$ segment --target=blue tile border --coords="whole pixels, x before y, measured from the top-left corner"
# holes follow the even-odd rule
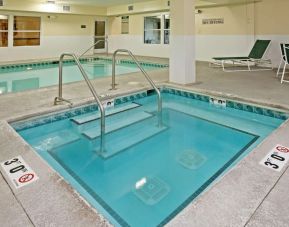
[[[16,122],[11,123],[12,127],[17,131],[23,130],[31,128],[40,126],[46,124],[51,123],[73,117],[79,115],[85,114],[99,110],[96,104],[92,104],[81,107],[78,107],[72,110],[66,111],[61,113],[57,113],[50,116],[35,118],[31,120]],[[289,117],[289,113],[287,113],[266,108],[254,106],[249,104],[246,104],[229,100],[226,100],[226,107],[253,113],[283,120],[287,120]],[[195,93],[178,89],[164,87],[160,89],[162,93],[172,94],[192,99],[209,103],[210,99],[210,96]],[[130,102],[155,94],[154,90],[149,90],[147,91],[133,94],[116,98],[115,99],[115,105],[124,104],[122,103]]]
[[[16,131],[26,130],[27,129],[51,123],[58,121],[67,119],[73,117],[84,114],[87,114],[98,110],[98,106],[95,104],[90,104],[81,107],[77,107],[71,110],[51,115],[50,116],[38,117],[24,121],[14,122],[10,124]],[[135,101],[139,99],[143,98],[147,96],[147,92],[145,91],[146,92],[142,92],[116,98],[115,99],[115,105],[123,104],[123,103]]]
[[[201,101],[208,102],[210,101],[210,97],[208,96],[195,93],[181,90],[177,89],[167,88],[163,88],[162,91],[162,93],[165,93],[172,94],[193,99]]]
[[[289,117],[289,113],[274,110],[262,107],[260,107],[248,104],[234,101],[230,100],[227,100],[225,99],[227,98],[222,98],[226,100],[226,105],[226,107],[235,109],[239,110],[258,114],[283,120],[287,120]],[[173,88],[163,88],[162,91],[163,93],[167,93],[182,96],[201,101],[208,102],[210,101],[210,96],[198,94],[196,93],[185,91]]]
[[[36,69],[42,69],[55,67],[60,62],[57,60],[53,60],[55,61],[50,60],[52,61],[46,61],[27,63],[12,64],[4,65],[0,65],[0,73],[14,72],[27,70]],[[145,62],[141,62],[139,63],[143,66],[149,66],[157,68],[164,68],[168,67],[168,64],[153,63]],[[84,58],[80,59],[80,62],[87,62],[91,61],[100,60],[108,62],[112,62],[111,58],[94,57],[92,58]],[[67,59],[63,61],[65,66],[66,65],[73,65],[75,60],[71,59]],[[131,64],[136,64],[131,60],[119,60],[121,64],[122,63]]]

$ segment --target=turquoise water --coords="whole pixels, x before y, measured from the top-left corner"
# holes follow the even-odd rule
[[[12,92],[16,92],[35,89],[46,87],[58,84],[58,63],[53,65],[39,66],[16,67],[12,69],[0,71],[0,94]],[[110,61],[99,60],[95,60],[91,62],[83,62],[82,65],[88,75],[89,79],[93,79],[107,76],[111,76],[112,72],[112,66]],[[79,70],[76,65],[70,64],[65,64],[63,71],[63,83],[69,83],[84,80]],[[140,71],[135,64],[127,63],[121,63],[116,65],[116,74],[118,75],[130,73]],[[143,65],[144,69],[149,71],[158,68],[158,67],[150,65]]]
[[[106,127],[107,133],[106,138],[105,153],[99,153],[99,122],[90,118],[98,113],[91,113],[74,117],[73,121],[67,119],[25,130],[19,131],[20,135],[35,148],[38,153],[85,197],[87,201],[95,207],[111,221],[115,226],[163,226],[211,184],[218,177],[255,147],[284,121],[283,120],[228,108],[218,108],[206,102],[191,99],[170,94],[163,94],[163,127],[158,127],[156,115],[156,96],[151,96],[123,104],[107,110]],[[81,125],[75,122],[89,121]]]

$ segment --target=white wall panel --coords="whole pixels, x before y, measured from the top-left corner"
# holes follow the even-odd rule
[[[32,59],[47,58],[58,58],[61,54],[65,52],[69,52],[73,53],[80,54],[85,51],[88,47],[92,45],[94,39],[90,36],[46,36],[41,38],[41,46],[32,46],[14,47],[0,48],[0,61],[6,62],[7,61],[15,61]]]
[[[164,57],[168,57],[169,55],[169,45],[151,44],[144,44],[143,37],[143,35],[112,35],[110,36],[109,37],[109,52],[113,52],[117,49],[126,49],[130,50],[134,53],[133,54],[145,56]]]

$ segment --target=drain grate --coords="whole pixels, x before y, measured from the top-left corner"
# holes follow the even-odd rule
[[[156,177],[148,177],[150,178],[145,178],[145,182],[141,186],[136,189],[134,189],[134,194],[143,202],[148,205],[153,205],[157,203],[163,199],[165,197],[166,197],[170,190],[170,187],[164,182],[158,178]]]
[[[183,167],[194,170],[199,168],[205,163],[207,159],[204,155],[192,150],[186,150],[180,154],[177,158],[178,163],[180,163]]]

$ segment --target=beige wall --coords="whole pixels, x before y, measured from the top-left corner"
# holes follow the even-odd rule
[[[258,3],[245,5],[231,5],[215,7],[198,7],[203,12],[195,15],[195,29],[197,37],[196,46],[198,52],[197,58],[203,60],[208,60],[214,55],[229,55],[247,53],[250,49],[255,38],[265,38],[273,40],[273,44],[268,54],[275,55],[276,63],[279,58],[278,42],[289,42],[289,17],[288,13],[289,5],[289,0],[264,0]],[[46,46],[54,47],[54,43],[50,43],[62,39],[58,46],[65,46],[70,40],[74,39],[75,50],[84,49],[93,44],[94,20],[98,18],[97,14],[123,15],[127,15],[127,5],[113,7],[109,7],[107,10],[102,8],[72,6],[72,10],[75,14],[52,13],[44,12],[34,13],[30,11],[39,11],[40,3],[33,6],[29,0],[5,0],[6,5],[0,9],[0,14],[31,15],[41,16],[42,22],[41,34],[45,41]],[[145,16],[149,16],[162,14],[168,12],[167,0],[159,0],[155,1],[135,4],[134,14],[130,14],[129,35],[121,35],[121,16],[109,16],[109,29],[108,33],[112,39],[111,43],[112,49],[125,47],[134,50],[139,54],[168,57],[169,51],[169,45],[153,45],[143,44],[143,26]],[[203,25],[201,20],[206,18],[224,18],[225,23],[221,25]],[[1,54],[5,52],[11,53],[4,48],[0,49]],[[77,41],[81,37],[87,41]],[[86,25],[85,29],[80,28],[81,25]],[[16,51],[22,48],[10,48]],[[64,50],[73,47],[72,44]],[[91,13],[96,16],[90,16]],[[87,15],[79,15],[83,13]],[[49,20],[48,16],[52,16]]]
[[[4,47],[0,48],[0,61],[9,61],[33,59],[46,58],[53,58],[58,57],[65,52],[80,54],[93,44],[94,40],[93,38],[94,34],[94,21],[97,19],[102,19],[106,17],[78,15],[55,14],[12,11],[2,10],[0,14],[9,15],[10,19],[8,47]],[[41,17],[41,37],[39,46],[27,46],[13,47],[13,15],[22,16],[37,16]],[[81,28],[81,25],[86,25],[86,28]],[[91,50],[88,54],[92,54]]]
[[[94,21],[98,18],[104,18],[102,17],[91,16],[73,15],[58,14],[38,13],[25,12],[11,11],[1,11],[0,9],[0,14],[6,15],[17,16],[36,16],[41,17],[41,36],[70,36],[89,35],[93,36],[94,32]],[[86,25],[86,28],[81,28],[81,25]]]
[[[157,0],[153,1],[150,1],[141,3],[131,4],[121,5],[109,7],[107,9],[107,15],[109,16],[118,15],[129,14],[144,13],[158,11],[168,11],[169,9],[169,7],[167,5],[168,0]],[[129,12],[128,10],[128,6],[130,5],[134,5],[134,9],[133,12]]]
[[[6,0],[4,2],[4,6],[0,7],[2,9],[0,10],[18,11],[35,12],[58,13],[73,14],[94,15],[102,16],[106,16],[107,13],[107,9],[103,7],[84,6],[78,5],[71,5],[71,11],[69,12],[63,12],[63,9],[62,4],[48,5],[45,0],[43,1],[20,0]]]
[[[263,0],[263,2],[261,3],[257,3],[255,7],[255,19],[256,23],[255,28],[255,34],[258,35],[289,35],[289,0]]]
[[[149,16],[157,16],[161,14],[166,14],[168,13],[149,13],[143,14],[129,15],[129,34],[132,35],[142,35],[144,32],[144,17]],[[121,33],[121,17],[119,16],[115,16],[117,17],[110,17],[109,20],[109,32],[107,32],[111,35],[120,35]]]
[[[200,14],[196,14],[196,33],[203,35],[248,35],[248,34],[252,35],[255,31],[251,29],[254,25],[254,17],[252,9],[255,6],[252,4],[248,5],[243,5],[224,7],[219,7],[199,9],[202,11]],[[224,18],[224,24],[205,25],[201,24],[203,19],[209,19],[212,18]]]
[[[49,20],[48,15],[46,15],[42,17],[43,35],[50,36],[62,36],[85,35],[89,35],[93,36],[94,32],[94,21],[95,17],[89,16],[66,15],[54,15],[57,17]],[[81,28],[81,25],[86,25],[86,28]]]
[[[212,8],[208,8],[202,9],[202,13],[195,15],[196,20],[195,24],[196,28],[196,33],[202,35],[245,35],[249,34],[252,35],[252,26],[254,26],[254,19],[251,8],[254,6],[252,5],[247,6],[244,5],[240,6],[222,7]],[[139,35],[143,34],[143,25],[145,16],[151,16],[156,15],[165,14],[165,12],[160,12],[158,13],[150,13],[142,14],[130,15],[129,20],[129,30],[131,35]],[[116,35],[121,34],[121,17],[110,17],[110,27],[109,34]],[[202,19],[206,18],[224,18],[225,23],[220,25],[202,25]]]

